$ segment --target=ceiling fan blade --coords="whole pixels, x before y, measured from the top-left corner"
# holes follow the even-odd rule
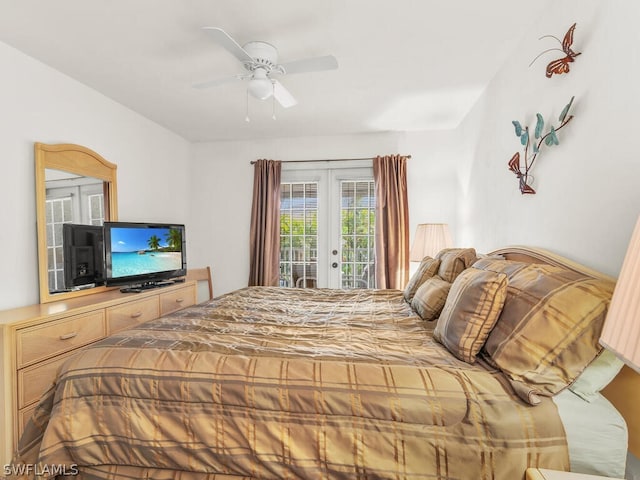
[[[316,57],[289,62],[280,65],[286,74],[290,74],[337,69],[338,65],[337,59],[331,55]]]
[[[284,86],[280,82],[276,80],[272,80],[273,84],[273,95],[275,99],[279,102],[282,107],[287,108],[291,107],[297,104],[298,102]]]
[[[218,43],[242,62],[254,62],[253,58],[230,36],[223,30],[217,27],[203,27],[204,30]]]

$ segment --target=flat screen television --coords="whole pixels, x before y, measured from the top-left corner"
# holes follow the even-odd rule
[[[104,222],[105,264],[105,282],[107,286],[125,285],[134,288],[149,288],[169,283],[166,281],[187,275],[185,226],[180,224],[140,223],[124,222]]]
[[[62,225],[63,241],[64,290],[73,290],[84,286],[99,285],[104,284],[104,259],[103,230],[102,226],[76,224],[67,223]]]

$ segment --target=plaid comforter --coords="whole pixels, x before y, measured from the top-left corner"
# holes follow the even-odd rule
[[[500,372],[481,365],[470,365],[458,360],[432,339],[430,327],[413,312],[398,290],[309,290],[251,286],[106,338],[75,355],[62,368],[53,387],[43,398],[20,443],[15,462],[38,463],[41,473],[65,465],[79,470],[82,479],[228,479],[249,478],[272,479],[522,479],[529,465],[568,470],[569,460],[563,428],[552,400],[546,398],[535,408],[520,401]]]

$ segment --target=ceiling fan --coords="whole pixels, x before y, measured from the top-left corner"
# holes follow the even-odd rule
[[[293,106],[298,103],[295,99],[274,76],[337,69],[338,65],[336,58],[331,55],[309,58],[278,64],[278,51],[273,45],[260,41],[252,41],[241,46],[221,28],[213,27],[202,27],[206,32],[219,44],[240,60],[248,72],[195,84],[192,87],[202,89],[222,85],[237,80],[248,80],[248,93],[262,101],[272,96],[285,108]]]

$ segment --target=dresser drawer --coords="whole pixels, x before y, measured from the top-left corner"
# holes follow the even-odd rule
[[[165,315],[170,313],[195,304],[196,300],[196,289],[195,285],[190,285],[173,291],[160,294],[160,314]]]
[[[157,296],[124,304],[119,306],[107,308],[107,326],[109,335],[116,332],[159,317],[159,304]]]
[[[20,438],[25,429],[28,422],[33,415],[38,404],[34,404],[26,408],[19,410],[18,413],[17,437]]]
[[[76,352],[71,352],[66,354],[60,355],[49,360],[18,370],[17,384],[18,392],[18,408],[21,409],[39,400],[42,394],[48,389],[55,379],[55,375],[58,369],[63,362]]]
[[[89,313],[70,317],[19,330],[16,337],[17,357],[17,367],[20,368],[29,364],[76,348],[98,340],[106,336],[105,315],[103,309]]]

